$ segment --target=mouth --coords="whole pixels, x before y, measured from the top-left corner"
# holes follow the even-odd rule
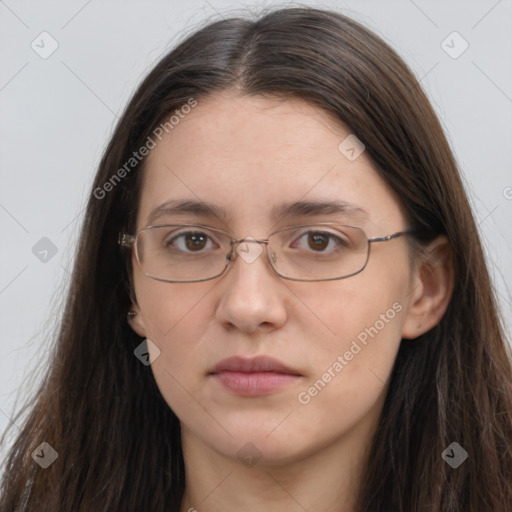
[[[270,357],[264,356],[260,356],[252,358],[246,358],[235,356],[223,360],[218,363],[208,375],[214,379],[224,388],[233,393],[242,396],[259,396],[269,394],[277,391],[298,381],[302,376],[299,372]]]

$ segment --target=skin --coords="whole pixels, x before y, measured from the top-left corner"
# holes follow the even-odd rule
[[[222,277],[200,283],[164,283],[146,277],[134,260],[135,317],[128,322],[139,335],[151,340],[161,350],[151,367],[161,393],[180,420],[187,482],[181,511],[330,511],[353,511],[360,478],[383,405],[399,344],[420,335],[438,323],[449,301],[453,280],[447,242],[442,236],[433,242],[429,250],[430,268],[420,262],[411,266],[407,239],[403,237],[373,246],[367,267],[360,273],[345,279],[321,282],[286,281],[273,273],[264,253],[250,265],[238,256]],[[148,154],[136,229],[146,226],[149,212],[170,199],[204,200],[224,208],[230,216],[224,223],[220,219],[188,214],[179,218],[184,223],[201,223],[228,230],[233,238],[265,238],[277,225],[270,217],[271,208],[284,202],[344,199],[367,210],[367,218],[345,216],[281,219],[287,225],[334,220],[362,227],[370,238],[383,236],[409,228],[398,198],[380,177],[366,152],[351,162],[337,149],[351,129],[317,108],[299,100],[241,96],[232,91],[204,99]],[[261,397],[238,397],[207,375],[218,361],[233,355],[251,356],[265,354],[299,371],[301,378],[283,389]],[[308,404],[299,403],[297,396],[325,374],[365,328],[371,326],[397,302],[402,309],[380,330]],[[262,457],[250,468],[236,455],[245,445],[250,454]]]

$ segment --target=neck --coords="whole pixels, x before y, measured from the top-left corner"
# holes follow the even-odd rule
[[[342,512],[354,512],[357,494],[374,430],[368,431],[362,436],[360,423],[354,431],[348,432],[341,438],[285,463],[273,461],[264,463],[265,456],[251,467],[243,464],[240,460],[223,455],[206,445],[182,425],[182,437],[186,474],[186,488],[180,512],[229,512],[233,511],[270,512],[303,512],[307,510],[320,510]]]

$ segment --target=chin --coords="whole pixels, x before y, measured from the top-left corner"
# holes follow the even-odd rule
[[[233,447],[230,451],[230,456],[239,460],[243,463],[246,456],[260,459],[257,464],[261,467],[264,466],[277,466],[289,464],[302,458],[310,452],[314,452],[314,439],[310,442],[301,435],[290,435],[290,433],[285,431],[279,432],[279,427],[275,430],[275,422],[270,428],[262,423],[263,427],[259,427],[253,423],[253,424],[232,432],[234,439],[232,443]]]

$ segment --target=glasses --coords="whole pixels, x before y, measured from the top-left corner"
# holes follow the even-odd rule
[[[377,238],[368,238],[363,229],[353,226],[328,223],[322,223],[287,227],[273,232],[265,239],[232,239],[228,233],[215,228],[199,225],[187,225],[179,224],[146,226],[133,235],[119,233],[118,244],[122,247],[134,247],[137,261],[146,276],[159,281],[170,282],[197,282],[210,280],[221,276],[238,255],[248,263],[254,262],[263,252],[261,245],[266,247],[267,258],[274,271],[282,278],[299,281],[322,281],[342,279],[360,273],[367,265],[371,244],[385,242],[412,233],[412,229]]]

